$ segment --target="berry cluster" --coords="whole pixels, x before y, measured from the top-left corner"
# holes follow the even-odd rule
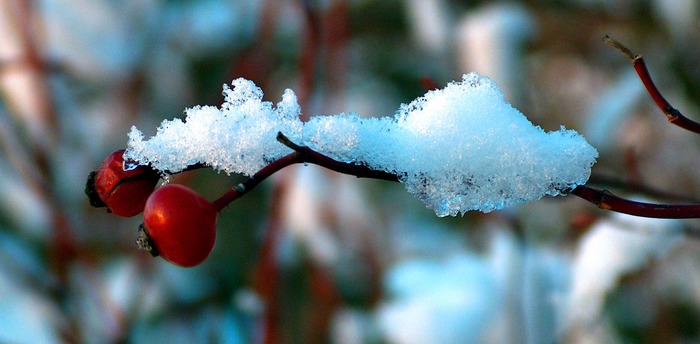
[[[137,242],[140,248],[147,250],[154,256],[160,256],[167,261],[183,267],[191,267],[200,264],[208,257],[214,245],[216,236],[216,219],[220,209],[193,190],[182,185],[168,184],[156,189],[156,184],[160,178],[159,174],[148,166],[138,166],[132,169],[125,169],[124,150],[117,150],[107,157],[97,171],[90,173],[85,190],[91,204],[96,207],[106,207],[108,211],[122,217],[131,217],[143,212],[144,220],[140,227]]]
[[[395,181],[399,178],[393,174],[381,171],[373,170],[363,165],[336,161],[305,146],[301,146],[294,143],[281,133],[278,133],[277,140],[294,151],[270,163],[241,183],[232,188],[211,203],[195,191],[182,185],[168,184],[155,189],[160,175],[148,165],[133,165],[124,161],[124,150],[115,151],[108,156],[96,172],[90,172],[85,191],[92,205],[96,207],[107,207],[108,211],[120,216],[131,217],[143,212],[144,219],[136,241],[139,247],[174,264],[185,267],[195,266],[203,262],[209,255],[214,245],[216,236],[216,219],[221,209],[247,193],[273,174],[290,165],[301,163],[311,163],[341,173],[358,177]],[[203,167],[205,165],[198,164],[187,167],[187,170]]]

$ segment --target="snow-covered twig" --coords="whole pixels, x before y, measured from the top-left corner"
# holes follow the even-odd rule
[[[287,137],[280,131],[277,136],[278,141],[298,153],[302,162],[318,165],[336,172],[355,176],[359,178],[368,178],[392,181],[399,181],[398,176],[394,174],[369,168],[361,163],[346,163],[335,160],[327,156],[315,151],[309,147],[296,144]]]
[[[294,152],[268,165],[250,178],[232,189],[213,203],[220,209],[242,196],[256,186],[265,179],[283,168],[296,163],[310,163],[341,173],[355,176],[359,178],[368,178],[392,181],[400,181],[398,176],[387,172],[375,170],[360,163],[349,163],[337,161],[306,146],[296,144],[280,132],[277,137],[278,141],[295,151]],[[677,205],[646,203],[631,200],[619,197],[606,190],[597,189],[584,185],[580,185],[571,191],[572,194],[596,205],[601,209],[642,217],[659,218],[700,218],[700,205]]]
[[[587,181],[598,154],[577,132],[562,127],[557,131],[547,132],[531,123],[525,116],[507,102],[497,85],[487,78],[474,73],[464,74],[461,81],[449,83],[444,89],[431,91],[409,103],[402,105],[393,117],[364,118],[352,113],[329,116],[315,116],[307,122],[300,121],[301,108],[293,91],[287,90],[275,108],[272,103],[262,100],[263,92],[251,81],[236,78],[230,87],[224,86],[225,103],[219,108],[209,106],[187,109],[185,120],[164,121],[155,135],[146,141],[142,132],[133,126],[124,158],[139,164],[148,164],[156,170],[177,173],[196,163],[201,163],[227,173],[238,173],[250,176],[293,151],[275,139],[279,132],[333,161],[311,154],[304,159],[322,159],[318,162],[304,161],[334,167],[332,161],[348,163],[339,169],[355,176],[372,169],[369,177],[380,179],[399,179],[409,192],[421,200],[439,216],[452,216],[472,210],[490,211],[538,199],[546,195],[560,195]],[[364,165],[367,169],[353,170],[355,164]],[[377,170],[387,173],[379,177]]]

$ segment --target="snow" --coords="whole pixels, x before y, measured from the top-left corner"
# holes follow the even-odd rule
[[[545,195],[564,195],[571,189],[586,182],[598,153],[576,131],[563,129],[546,133],[508,103],[497,85],[485,77],[470,72],[459,82],[452,82],[443,89],[432,91],[408,104],[402,105],[393,117],[363,118],[355,114],[314,117],[306,123],[299,121],[300,107],[293,92],[288,89],[276,107],[262,99],[263,93],[253,82],[243,79],[234,80],[231,88],[224,86],[225,103],[219,108],[208,106],[187,109],[185,122],[178,119],[163,122],[154,137],[144,141],[144,136],[137,128],[132,128],[125,158],[171,173],[178,172],[195,163],[203,163],[227,173],[239,173],[250,176],[269,163],[292,151],[275,140],[278,130],[295,142],[299,142],[337,160],[367,165],[371,168],[396,174],[409,191],[420,199],[439,216],[462,214],[470,210],[490,211],[541,198]]]
[[[275,108],[270,102],[262,101],[262,90],[249,81],[242,79],[233,80],[232,87],[224,86],[225,103],[219,108],[211,106],[196,106],[185,111],[186,117],[185,121],[178,119],[163,121],[155,136],[146,141],[143,140],[143,134],[133,126],[129,135],[128,149],[123,156],[142,164],[149,164],[157,170],[175,173],[183,170],[188,166],[198,163],[203,163],[227,173],[239,173],[250,176],[271,162],[292,151],[275,140],[278,132],[284,132],[290,139],[299,141],[302,123],[299,118],[301,111],[295,95],[291,90],[287,90]]]

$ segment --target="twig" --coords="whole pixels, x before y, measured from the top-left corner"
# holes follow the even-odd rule
[[[359,178],[370,178],[397,182],[401,179],[398,175],[383,171],[375,170],[365,165],[341,162],[315,151],[309,147],[296,144],[280,132],[277,137],[278,141],[295,151],[268,165],[247,180],[233,188],[217,200],[213,202],[217,210],[221,210],[230,203],[242,196],[268,177],[287,166],[298,163],[311,163],[339,173],[355,176]],[[660,218],[700,218],[700,205],[691,204],[685,205],[677,205],[646,203],[630,200],[613,195],[611,192],[582,185],[572,190],[572,194],[596,205],[602,209],[643,217]]]
[[[595,174],[590,177],[586,185],[597,186],[603,186],[613,188],[617,190],[624,190],[628,192],[641,194],[647,196],[668,201],[694,203],[700,202],[700,200],[690,196],[671,193],[666,191],[654,188],[642,183],[633,182],[620,179],[615,177],[598,174]]]
[[[659,218],[673,218],[677,219],[688,218],[700,218],[700,205],[676,205],[658,204],[639,202],[626,199],[616,196],[606,190],[601,190],[582,185],[575,188],[571,193],[583,199],[596,205],[601,209],[642,217]]]
[[[279,289],[283,285],[277,250],[281,239],[284,235],[285,228],[282,218],[282,197],[273,197],[269,213],[268,222],[263,232],[264,234],[258,260],[254,272],[254,288],[265,303],[264,310],[261,319],[259,338],[254,342],[264,344],[272,344],[280,342],[281,320],[283,313],[284,294]],[[279,196],[287,188],[283,183],[275,183],[273,194]]]
[[[361,178],[368,178],[392,181],[399,181],[399,177],[395,174],[372,169],[362,164],[340,162],[313,150],[306,146],[299,145],[293,142],[279,131],[277,138],[278,141],[300,154],[303,162],[317,165],[339,173],[351,175]]]
[[[220,211],[229,204],[247,193],[268,177],[286,167],[294,164],[303,162],[301,156],[298,152],[294,152],[279,159],[269,164],[256,173],[251,177],[234,187],[218,199],[213,202],[214,206],[217,211]]]
[[[680,111],[674,108],[663,96],[656,86],[652,79],[642,56],[634,54],[620,42],[606,35],[604,38],[604,42],[620,51],[630,59],[634,68],[647,91],[658,107],[666,116],[670,122],[684,129],[700,134],[700,123],[693,121],[682,115]]]
[[[663,218],[700,218],[700,205],[673,205],[646,203],[629,200],[614,195],[606,190],[600,190],[583,185],[573,190],[572,194],[582,198],[596,205],[602,209],[644,217]],[[375,170],[363,165],[338,162],[308,147],[295,144],[280,132],[277,139],[300,154],[303,160],[341,173],[364,177],[394,181],[399,181],[399,177],[394,174]]]

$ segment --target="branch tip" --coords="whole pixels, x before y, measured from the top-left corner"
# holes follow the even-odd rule
[[[626,55],[631,60],[635,70],[650,96],[654,101],[659,109],[664,113],[669,121],[674,124],[689,131],[700,134],[700,123],[689,119],[681,114],[677,109],[673,108],[667,100],[663,96],[656,86],[650,75],[647,67],[642,56],[633,54],[628,48],[618,41],[606,35],[603,40],[605,44],[607,44],[617,49]]]
[[[279,142],[293,150],[298,152],[302,150],[303,148],[304,147],[295,143],[280,131],[278,133],[276,138]]]
[[[634,63],[638,60],[642,58],[641,55],[637,55],[635,54],[629,49],[624,45],[618,41],[612,38],[608,35],[604,35],[606,36],[603,39],[604,43],[611,46],[624,54]]]

